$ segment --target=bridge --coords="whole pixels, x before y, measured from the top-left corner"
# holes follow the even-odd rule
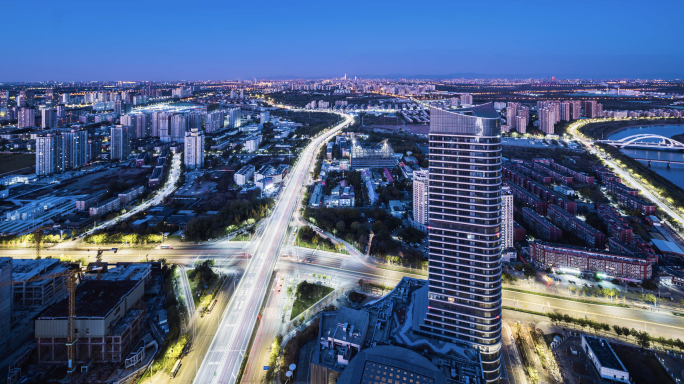
[[[667,169],[668,167],[669,169],[671,164],[684,164],[684,161],[670,160],[651,159],[645,158],[634,158],[632,159],[647,162],[649,167],[651,167],[651,163],[653,162],[660,163],[666,163],[667,165]]]
[[[678,141],[663,136],[651,134],[638,134],[618,140],[597,140],[597,142],[604,143],[619,148],[631,147],[636,148],[659,150],[684,150],[684,144]]]

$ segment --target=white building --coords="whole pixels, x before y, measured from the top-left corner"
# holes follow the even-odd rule
[[[246,165],[243,167],[234,174],[234,180],[236,184],[240,186],[244,185],[251,180],[255,172],[255,167],[252,165]]]
[[[183,114],[176,114],[171,117],[170,131],[171,141],[181,142],[184,140],[187,129],[188,131],[189,124],[188,117]]]
[[[57,126],[57,114],[55,109],[53,108],[42,109],[42,123],[41,125],[43,129],[50,128],[56,128]]]
[[[35,109],[31,108],[20,108],[18,115],[18,123],[17,128],[31,127],[35,126]]]
[[[245,147],[247,151],[254,152],[258,150],[260,145],[262,141],[262,136],[260,135],[249,136],[245,141]]]
[[[35,171],[37,176],[47,176],[63,172],[61,144],[61,139],[60,135],[50,134],[36,137],[36,165]]]
[[[228,122],[228,128],[239,128],[241,124],[241,120],[242,116],[240,108],[232,108],[227,112]]]
[[[195,169],[202,168],[204,164],[204,133],[200,130],[194,127],[192,130],[186,133],[185,137],[184,146],[185,146],[184,161],[187,169]]]
[[[423,225],[428,225],[428,189],[429,169],[421,169],[413,172],[413,209],[414,221]]]
[[[630,381],[628,372],[618,357],[612,349],[607,340],[591,336],[582,335],[582,348],[596,368],[601,377],[613,381],[629,383]]]

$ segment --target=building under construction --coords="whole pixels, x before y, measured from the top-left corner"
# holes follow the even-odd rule
[[[12,269],[12,258],[6,257],[2,257],[0,260],[0,359],[8,352],[9,352],[12,305],[12,289],[10,284]]]
[[[67,290],[67,277],[62,273],[69,269],[69,265],[61,263],[58,259],[42,259],[38,260],[26,259],[14,259],[12,265],[12,272],[14,305],[19,308],[40,308],[52,304],[56,299],[65,297]]]
[[[386,140],[376,145],[370,146],[363,146],[357,141],[353,139],[351,151],[351,169],[358,169],[367,168],[372,169],[393,168],[398,164],[394,154],[392,147],[388,144]]]
[[[97,362],[123,362],[126,357],[136,343],[144,326],[145,308],[143,300],[144,292],[144,280],[111,281],[107,280],[88,280],[76,286],[74,335],[77,340],[75,344],[75,359],[78,363],[93,360]],[[35,336],[38,358],[42,362],[67,362],[68,312],[68,298],[52,306],[35,321]]]

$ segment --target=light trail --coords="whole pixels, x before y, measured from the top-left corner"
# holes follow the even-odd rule
[[[316,137],[303,151],[299,160],[285,182],[284,189],[277,201],[274,209],[265,226],[264,236],[258,240],[257,248],[228,306],[224,317],[195,378],[194,383],[215,383],[232,384],[236,380],[265,296],[270,286],[271,277],[278,257],[279,251],[287,232],[287,227],[295,207],[301,198],[300,191],[315,159],[314,155],[326,140],[353,121],[351,115],[341,115],[346,119],[333,128]]]

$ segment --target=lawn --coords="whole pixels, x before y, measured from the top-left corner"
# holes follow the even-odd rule
[[[294,319],[315,304],[324,297],[334,290],[333,288],[304,281],[297,286],[297,288],[290,318]]]
[[[28,167],[35,166],[35,155],[28,154],[12,153],[0,153],[0,164],[2,164],[0,167],[0,174],[11,172],[24,168]]]

